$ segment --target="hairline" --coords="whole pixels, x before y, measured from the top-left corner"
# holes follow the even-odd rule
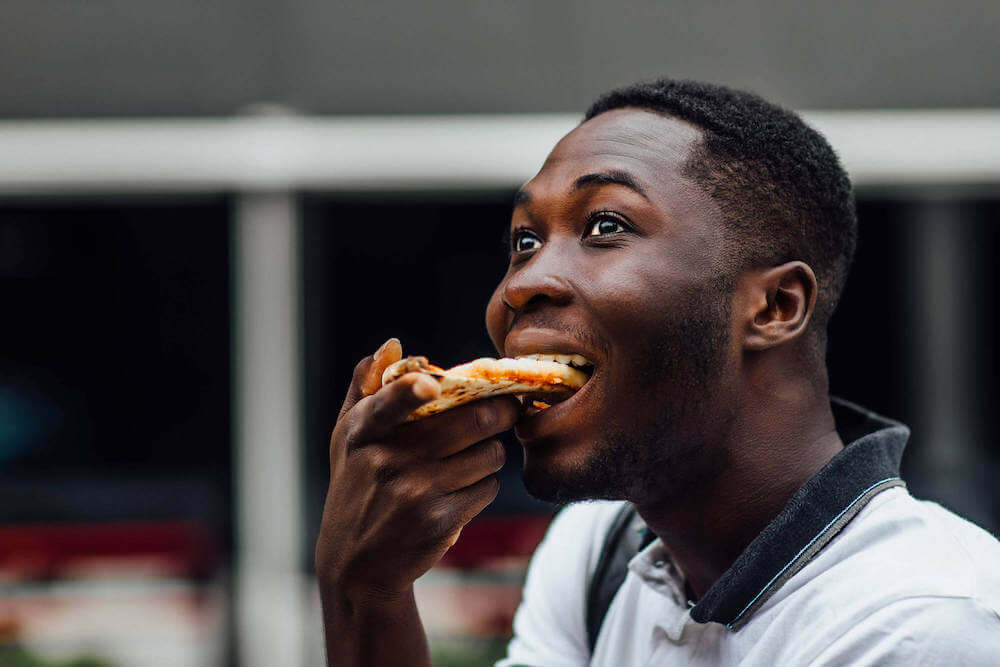
[[[705,164],[715,159],[721,164],[726,160],[724,155],[714,154],[708,140],[715,133],[712,129],[694,120],[680,117],[669,111],[652,106],[632,103],[605,109],[592,115],[586,115],[579,125],[610,112],[624,110],[650,113],[685,124],[698,131],[698,136],[691,141],[679,172],[686,180],[695,186],[718,206],[718,220],[723,236],[722,260],[725,271],[713,281],[717,289],[722,289],[731,294],[736,287],[738,276],[757,267],[741,264],[729,243],[734,239],[737,244],[740,236],[736,222],[726,210],[728,201],[718,198],[708,183],[698,177],[695,171],[702,164],[711,169],[713,165]],[[816,353],[821,366],[825,367],[825,356],[827,345],[827,335],[828,313],[826,322],[811,321],[802,340],[812,339],[808,346]],[[833,306],[839,301],[839,293]]]

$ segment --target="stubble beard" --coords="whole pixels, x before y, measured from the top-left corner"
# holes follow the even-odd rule
[[[634,403],[641,397],[660,397],[656,407],[645,414],[610,417],[586,459],[568,468],[549,466],[529,466],[525,468],[524,484],[529,493],[539,500],[561,504],[584,500],[628,500],[637,504],[670,502],[709,484],[728,464],[725,454],[705,445],[716,431],[724,430],[732,417],[712,402],[712,396],[720,389],[730,321],[729,292],[712,285],[689,293],[672,311],[683,316],[664,322],[658,337],[648,339],[638,355],[639,367],[632,376],[630,401]]]

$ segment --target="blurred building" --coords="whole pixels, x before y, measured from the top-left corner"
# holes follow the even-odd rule
[[[997,217],[1000,207],[1000,76],[989,64],[1000,56],[1000,7],[991,4],[851,3],[807,8],[791,2],[685,6],[660,3],[428,3],[197,3],[137,7],[120,2],[44,3],[12,0],[0,12],[0,292],[4,314],[0,337],[0,659],[65,661],[85,654],[106,665],[305,665],[323,661],[311,557],[327,481],[327,439],[354,363],[390,336],[446,365],[493,352],[482,323],[485,303],[507,262],[500,242],[514,189],[530,176],[592,98],[610,86],[662,74],[711,80],[748,88],[805,113],[839,151],[857,186],[861,231],[857,262],[832,328],[829,359],[833,392],[910,424],[914,433],[903,468],[914,495],[937,500],[995,532],[1000,529],[998,380]],[[552,511],[526,497],[517,472],[518,448],[512,440],[502,495],[417,589],[439,664],[480,664],[502,649],[527,559]]]

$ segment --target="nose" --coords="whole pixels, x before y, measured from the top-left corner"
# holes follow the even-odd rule
[[[545,303],[556,305],[564,305],[572,299],[572,288],[566,277],[565,267],[561,267],[560,263],[551,260],[552,256],[545,257],[546,250],[542,250],[525,265],[509,277],[502,290],[502,298],[509,308],[515,311],[527,311]]]

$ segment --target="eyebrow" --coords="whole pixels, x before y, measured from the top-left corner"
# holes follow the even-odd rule
[[[622,170],[609,170],[600,172],[589,173],[581,176],[576,179],[570,189],[570,195],[583,189],[608,185],[618,185],[627,187],[649,201],[649,198],[645,190],[631,174]],[[515,208],[521,205],[525,205],[531,201],[531,196],[528,190],[521,188],[515,193],[513,204]]]

